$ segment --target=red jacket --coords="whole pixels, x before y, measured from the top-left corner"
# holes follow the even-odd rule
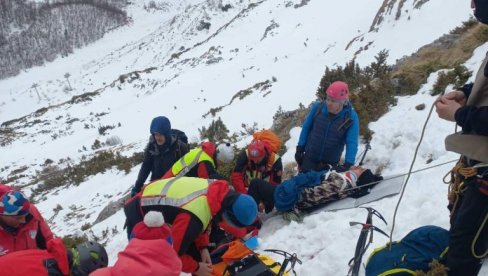
[[[8,227],[0,225],[0,256],[20,250],[33,249],[46,249],[48,241],[53,239],[53,235],[49,227],[35,206],[31,204],[26,224],[17,229],[15,234],[9,231]],[[0,184],[0,195],[7,191],[12,190],[12,188],[2,184]]]
[[[91,273],[90,276],[110,276],[114,275],[129,276],[150,276],[154,275],[179,276],[182,268],[182,264],[177,254],[168,242],[162,239],[150,240],[144,240],[133,238],[126,247],[125,250],[119,253],[117,262],[111,267],[99,269]]]
[[[32,276],[40,276],[49,275],[44,261],[51,259],[57,261],[57,267],[50,268],[59,272],[63,275],[69,275],[70,272],[66,250],[61,239],[56,238],[48,241],[47,246],[48,250],[31,249],[14,252],[1,257],[0,260],[1,275],[18,276],[23,276],[27,275]]]
[[[163,212],[166,222],[172,225],[173,248],[177,253],[181,260],[182,264],[182,271],[188,273],[195,273],[198,267],[198,262],[188,254],[188,250],[194,244],[200,250],[208,246],[209,240],[208,229],[202,229],[202,225],[197,216],[183,209],[177,208],[170,206],[154,206],[152,207],[146,206],[143,211],[140,205],[140,198],[143,193],[139,193],[125,204],[124,209],[127,217],[129,234],[140,219],[137,214],[140,212],[146,213],[151,210],[155,210]],[[207,200],[212,217],[216,215],[222,207],[222,203],[229,191],[229,185],[227,181],[223,180],[214,180],[209,186],[207,192]]]
[[[281,158],[274,153],[266,154],[265,158],[258,164],[256,164],[248,159],[247,151],[243,150],[239,155],[237,159],[235,168],[231,174],[231,181],[234,188],[237,192],[247,194],[247,188],[250,184],[250,181],[254,178],[262,179],[267,181],[271,184],[276,185],[280,184],[282,180],[282,172],[283,168]],[[253,176],[251,180],[248,175],[248,174]]]
[[[171,222],[172,226],[173,244],[175,251],[179,252],[183,243],[190,243],[194,242],[198,249],[201,249],[207,247],[209,242],[209,238],[208,231],[202,231],[205,229],[188,229],[191,217],[187,212],[183,212],[177,216],[173,222]],[[227,181],[221,180],[216,180],[210,184],[207,194],[207,199],[212,216],[215,216],[221,209],[223,200],[229,191],[229,186]],[[189,255],[187,254],[180,255],[183,266],[182,271],[187,273],[191,273],[196,271],[198,267],[198,262]],[[201,234],[193,241],[184,240],[185,233],[189,231],[199,231]]]

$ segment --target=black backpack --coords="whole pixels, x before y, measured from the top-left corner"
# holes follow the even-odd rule
[[[188,138],[186,134],[182,131],[177,129],[171,129],[171,135],[177,139],[175,140],[178,140],[187,145],[188,145]]]
[[[175,138],[177,145],[177,147],[175,151],[175,155],[176,159],[178,159],[182,157],[187,153],[188,153],[190,148],[187,135],[182,131],[177,129],[171,129],[171,136]]]

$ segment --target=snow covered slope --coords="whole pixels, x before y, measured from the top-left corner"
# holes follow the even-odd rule
[[[103,142],[114,136],[120,138],[123,143],[113,147],[126,155],[142,150],[148,136],[150,118],[160,115],[168,116],[174,127],[184,130],[193,142],[198,140],[198,130],[220,116],[231,132],[239,132],[243,125],[251,126],[256,122],[259,128],[271,126],[273,116],[280,106],[285,110],[296,109],[300,103],[307,105],[314,100],[316,89],[326,66],[333,67],[342,65],[354,57],[363,65],[369,64],[380,50],[388,49],[390,62],[410,54],[469,19],[471,13],[468,1],[442,0],[418,1],[371,0],[313,1],[302,0],[284,1],[273,0],[249,1],[186,0],[182,1],[155,1],[158,9],[143,9],[151,1],[134,1],[128,11],[134,24],[113,31],[97,42],[44,66],[30,69],[15,77],[0,81],[0,123],[17,133],[16,138],[0,148],[1,177],[6,178],[16,170],[22,169],[25,176],[10,184],[25,185],[48,158],[55,161],[68,158],[75,164],[83,157],[93,154],[92,146],[96,140]],[[108,203],[120,199],[135,181],[139,166],[127,173],[114,170],[93,176],[79,186],[55,190],[37,199],[39,207],[58,235],[72,234],[91,225],[90,232],[106,241],[113,262],[117,252],[125,246],[124,216],[121,211],[99,223],[94,224],[99,213]],[[278,218],[271,221],[262,231],[261,248],[278,248],[297,253],[306,262],[296,269],[299,275],[343,275],[347,273],[347,262],[352,256],[359,230],[348,227],[348,220],[363,221],[366,214],[356,209],[312,215],[302,224],[288,224]],[[428,107],[435,99],[427,94],[433,83],[431,78],[416,96],[399,98],[399,104],[371,127],[375,132],[372,144],[373,149],[366,163],[369,167],[385,166],[384,175],[405,173],[420,135],[421,122],[425,120],[428,110],[416,111],[415,104],[425,103]],[[399,238],[418,225],[433,224],[447,227],[448,219],[445,198],[446,188],[440,180],[450,165],[416,174],[411,180],[397,219],[394,235]],[[429,122],[428,131],[416,168],[425,167],[428,159],[434,160],[430,165],[457,158],[444,152],[442,140],[454,127],[436,118],[435,113]],[[391,222],[396,198],[389,198],[372,204]],[[485,46],[474,57],[468,68],[475,70]],[[103,126],[114,126],[104,136],[98,129]],[[376,236],[374,247],[384,244],[386,240]],[[298,131],[294,128],[291,138],[296,141]],[[70,73],[69,81],[73,91],[69,89],[65,73]],[[284,156],[284,160],[292,161],[292,152]],[[37,184],[24,188],[27,193]],[[211,109],[217,110],[214,117],[209,113]],[[294,149],[295,143],[289,142],[288,147]]]

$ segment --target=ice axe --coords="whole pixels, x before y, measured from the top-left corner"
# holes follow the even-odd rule
[[[376,210],[370,207],[362,207],[368,210],[367,218],[365,223],[355,222],[350,222],[350,226],[361,225],[362,227],[358,241],[356,247],[354,257],[350,260],[348,264],[350,268],[348,275],[357,276],[359,273],[360,266],[362,258],[368,247],[373,241],[373,232],[376,231],[388,237],[389,237],[385,232],[373,225],[372,219],[374,215],[381,219],[387,225],[386,221],[380,213]],[[368,237],[368,233],[370,235],[368,243],[366,243]]]
[[[371,148],[369,141],[365,146],[365,150],[364,150],[363,154],[359,163],[359,166],[362,166],[363,164],[363,162],[368,151],[368,150],[372,149]]]

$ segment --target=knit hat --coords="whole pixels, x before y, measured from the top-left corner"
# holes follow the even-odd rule
[[[223,143],[225,144],[220,144],[217,148],[216,154],[216,158],[224,163],[230,163],[234,158],[234,152],[232,147],[230,143]]]
[[[171,231],[168,225],[165,223],[164,218],[161,212],[154,211],[150,211],[144,216],[144,220],[136,224],[133,230],[133,238],[145,240],[165,239],[172,244],[171,235]]]
[[[334,81],[326,90],[326,92],[327,96],[340,100],[344,100],[348,99],[349,95],[349,91],[347,83],[340,81]]]
[[[251,196],[244,194],[240,194],[229,208],[225,209],[223,214],[226,221],[232,224],[231,226],[238,227],[242,227],[251,225],[256,219],[258,213],[257,209],[257,205],[255,201]]]
[[[0,215],[11,216],[19,216],[28,215],[30,208],[30,203],[22,193],[18,191],[9,191],[1,197],[0,202]]]
[[[357,186],[360,186],[374,182],[380,181],[384,179],[383,178],[382,176],[377,176],[372,173],[371,170],[367,169],[360,175],[357,181]]]

